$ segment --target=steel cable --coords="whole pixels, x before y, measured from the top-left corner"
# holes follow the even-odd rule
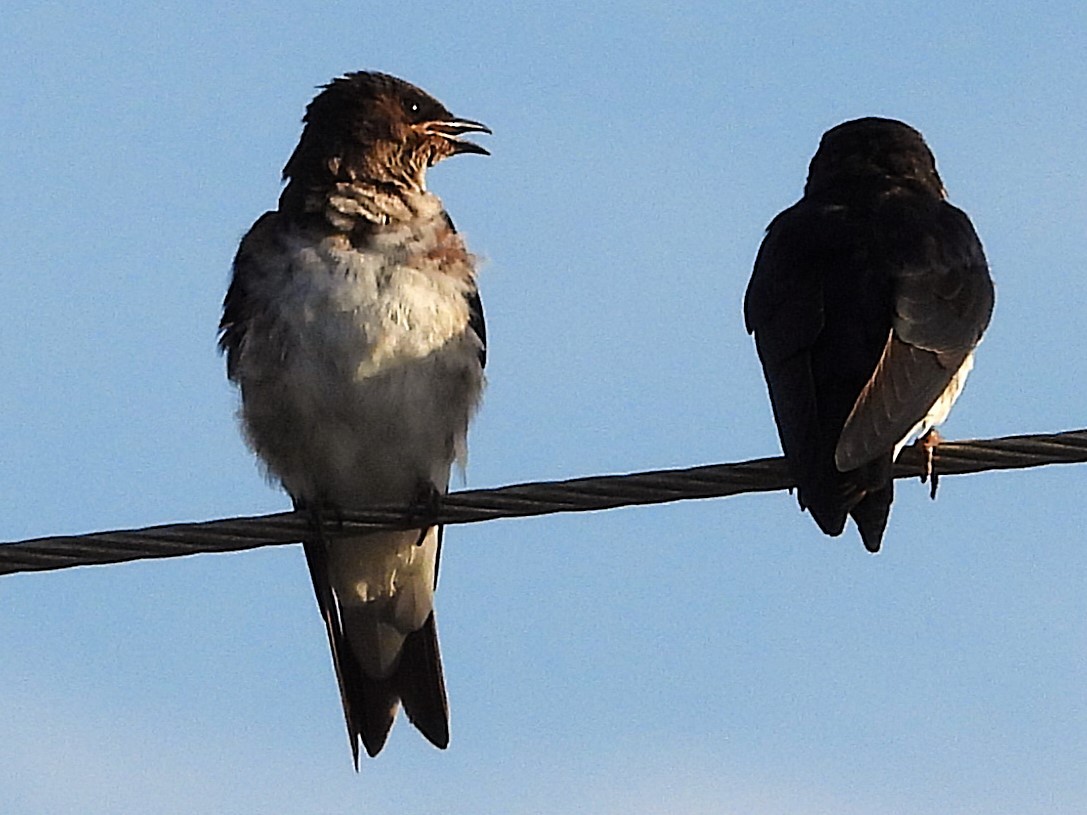
[[[337,535],[382,528],[412,528],[436,523],[457,524],[567,512],[590,511],[788,489],[794,486],[783,458],[764,458],[737,463],[512,485],[498,488],[456,492],[446,496],[436,514],[423,516],[418,509],[383,507],[348,512],[326,523],[326,534]],[[0,544],[0,575],[216,552],[227,552],[298,542],[309,528],[309,519],[304,513],[285,513],[66,536],[53,536]],[[1087,462],[1087,429],[1051,434],[1020,435],[993,439],[943,442],[934,449],[934,470],[940,477],[1006,469],[1028,468],[1052,464]],[[917,445],[904,449],[895,466],[894,478],[920,477],[925,471],[925,454]]]

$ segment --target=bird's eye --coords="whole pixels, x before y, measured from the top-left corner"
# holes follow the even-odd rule
[[[412,102],[409,106],[409,112],[414,113],[419,113],[419,103]]]

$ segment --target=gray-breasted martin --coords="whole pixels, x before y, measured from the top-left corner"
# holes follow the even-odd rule
[[[990,320],[995,294],[982,246],[966,214],[949,203],[932,154],[918,131],[897,120],[865,118],[843,123],[826,132],[811,163],[802,199],[772,220],[757,256],[744,303],[746,329],[754,334],[785,456],[798,486],[798,500],[828,536],[841,534],[848,514],[855,521],[867,550],[879,550],[893,498],[892,462],[913,433],[927,433],[945,420],[973,365],[973,352]]]
[[[371,757],[382,749],[401,702],[410,721],[438,748],[449,744],[448,710],[433,609],[441,529],[384,531],[349,538],[323,535],[320,521],[343,510],[431,501],[447,491],[452,463],[464,461],[468,426],[484,385],[485,330],[474,261],[439,200],[425,185],[426,170],[449,155],[488,152],[463,136],[490,130],[478,122],[456,117],[430,95],[397,77],[360,71],[333,80],[308,104],[301,140],[282,171],[286,183],[277,209],[260,217],[239,244],[220,327],[229,378],[240,387],[245,436],[269,473],[316,522],[303,548],[328,635],[356,770],[360,740]]]

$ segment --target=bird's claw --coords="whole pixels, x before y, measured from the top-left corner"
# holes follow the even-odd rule
[[[417,546],[423,544],[430,528],[434,523],[441,510],[444,496],[430,481],[421,480],[417,485],[416,494],[408,511],[409,520],[426,523],[420,530],[419,536],[416,542]]]
[[[934,463],[934,454],[936,447],[943,441],[938,432],[933,428],[920,437],[916,443],[922,450],[925,456],[925,468],[920,479],[922,483],[930,482],[930,499],[935,500],[937,494],[939,475],[935,470]]]

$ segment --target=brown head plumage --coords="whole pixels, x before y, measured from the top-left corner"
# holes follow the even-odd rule
[[[919,131],[900,121],[876,117],[868,117],[844,122],[829,130],[823,135],[819,147],[810,164],[805,194],[815,196],[830,188],[838,192],[854,190],[859,186],[899,185],[926,191],[942,199],[946,193],[936,169],[934,157]]]
[[[489,154],[486,149],[461,137],[468,133],[491,133],[482,123],[457,117],[426,92],[404,80],[379,72],[355,72],[332,80],[308,106],[304,119],[305,126],[299,143],[283,170],[284,179],[299,182],[308,189],[358,181],[413,190],[425,189],[425,170],[444,158],[461,153]]]

